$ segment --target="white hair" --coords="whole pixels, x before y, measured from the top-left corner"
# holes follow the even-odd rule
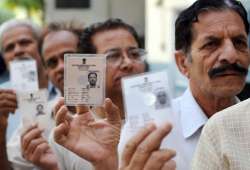
[[[8,32],[7,31],[16,27],[21,27],[21,26],[29,28],[32,32],[33,35],[35,39],[39,42],[42,34],[42,29],[36,24],[29,20],[12,19],[10,20],[9,20],[5,22],[0,25],[0,49],[3,53],[2,45],[2,41],[4,33]]]

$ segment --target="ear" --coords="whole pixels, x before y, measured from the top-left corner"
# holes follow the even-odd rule
[[[176,51],[175,52],[175,61],[178,68],[180,72],[188,78],[189,78],[189,68],[190,62],[187,55],[183,52],[180,50]]]

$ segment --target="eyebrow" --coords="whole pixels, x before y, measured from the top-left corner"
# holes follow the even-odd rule
[[[247,37],[242,34],[237,35],[232,37],[234,40],[235,38],[247,41]]]
[[[221,37],[216,36],[212,35],[208,35],[210,36],[207,36],[203,39],[206,41],[215,41],[220,39]]]
[[[104,53],[111,52],[115,52],[120,50],[120,48],[111,48],[113,49],[109,49],[104,52]]]
[[[113,48],[111,49],[107,50],[103,53],[111,52],[114,52],[119,51],[122,49],[120,48]],[[125,49],[127,50],[135,49],[139,48],[134,46],[130,46]]]

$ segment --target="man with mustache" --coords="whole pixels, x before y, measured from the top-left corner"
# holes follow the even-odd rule
[[[247,37],[249,30],[246,11],[239,1],[233,0],[196,0],[191,6],[180,13],[175,23],[175,59],[180,72],[188,78],[189,84],[187,89],[183,95],[173,101],[173,116],[171,121],[173,126],[172,133],[167,137],[167,141],[163,145],[176,150],[177,154],[176,159],[177,169],[184,170],[190,169],[190,165],[193,154],[200,136],[203,125],[205,125],[208,119],[216,113],[239,102],[236,96],[244,87],[248,67],[250,62]]]

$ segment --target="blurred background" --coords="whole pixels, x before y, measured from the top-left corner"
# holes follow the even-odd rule
[[[81,23],[87,26],[92,23],[105,20],[109,18],[120,18],[135,27],[144,43],[145,49],[149,52],[148,59],[152,70],[168,69],[170,83],[173,93],[173,97],[179,96],[187,86],[187,81],[178,71],[176,67],[173,54],[174,54],[174,23],[179,12],[194,2],[194,0],[175,0],[177,1],[169,0],[0,0],[0,24],[6,20],[12,18],[29,18],[40,25],[53,21],[64,21],[73,20],[76,22]],[[250,13],[250,0],[240,0],[247,9]],[[250,82],[250,76],[248,76],[248,82]]]

